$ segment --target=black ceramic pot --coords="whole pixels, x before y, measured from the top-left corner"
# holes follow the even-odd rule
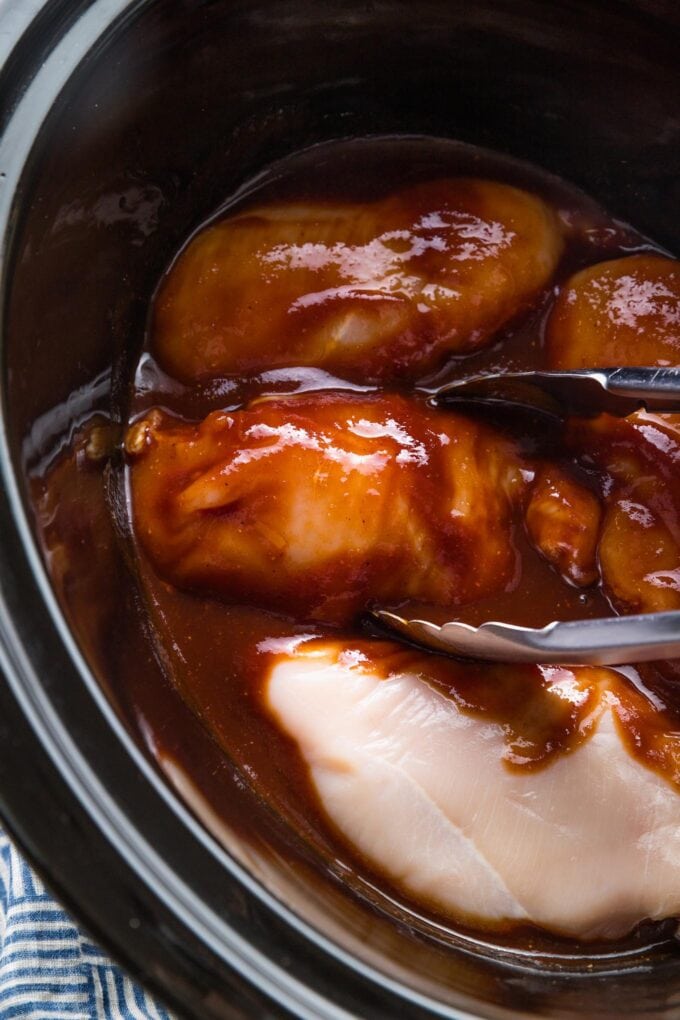
[[[81,622],[55,598],[35,539],[26,481],[30,465],[95,406],[121,415],[120,380],[138,348],[150,290],[179,241],[230,192],[272,160],[320,140],[380,133],[427,133],[484,145],[536,163],[576,183],[620,217],[675,251],[680,245],[678,14],[674,2],[612,0],[220,0],[5,0],[0,10],[2,133],[0,141],[0,232],[2,247],[2,294],[0,470],[0,811],[7,825],[57,893],[122,962],[177,1007],[196,1017],[358,1017],[677,1016],[680,1008],[680,956],[672,945],[599,959],[515,956],[472,942],[445,945],[432,934],[415,940],[404,925],[386,924],[285,852],[285,837],[224,768],[221,843],[208,833],[161,777],[145,751],[117,686],[117,659],[93,662]],[[139,674],[168,714],[185,712],[144,646],[130,600],[123,599],[105,619],[117,644],[139,641]],[[92,548],[92,575],[103,594],[112,578]]]

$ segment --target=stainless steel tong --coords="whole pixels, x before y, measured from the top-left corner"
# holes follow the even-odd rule
[[[586,370],[521,372],[477,376],[451,382],[429,392],[432,401],[438,404],[459,401],[489,404],[516,405],[562,417],[569,415],[590,416],[605,412],[617,416],[626,416],[642,408],[654,412],[680,412],[680,368],[627,367]]]
[[[680,656],[680,611],[665,612],[563,622],[554,621],[539,629],[491,621],[475,627],[457,620],[439,625],[428,619],[403,617],[394,612],[377,610],[373,614],[380,623],[412,642],[433,650],[476,659],[515,662],[608,665],[621,665]],[[680,412],[680,369],[639,367],[555,372],[525,372],[473,377],[449,383],[429,393],[436,404],[458,401],[512,405],[561,417],[569,415],[591,416],[604,412],[617,416],[625,416],[642,408],[652,412]]]
[[[537,629],[490,621],[476,627],[459,621],[453,621],[438,625],[428,619],[403,617],[391,611],[377,610],[373,614],[379,623],[414,643],[435,651],[482,660],[572,665],[622,665],[680,656],[680,611],[664,612],[563,622],[555,621],[542,628]]]

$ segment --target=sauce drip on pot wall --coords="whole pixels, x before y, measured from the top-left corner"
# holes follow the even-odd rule
[[[254,788],[324,854],[352,860],[357,871],[394,894],[394,884],[351,848],[325,816],[297,746],[276,724],[264,705],[263,683],[291,636],[308,638],[305,648],[326,637],[367,658],[376,672],[388,678],[405,669],[416,673],[472,718],[492,720],[504,728],[505,768],[532,771],[572,752],[588,739],[603,693],[599,673],[608,673],[606,698],[630,754],[676,785],[680,780],[680,702],[674,664],[655,664],[620,675],[604,671],[573,671],[569,698],[541,668],[463,665],[382,642],[361,623],[350,626],[362,604],[350,597],[348,612],[312,613],[306,595],[321,580],[306,578],[260,608],[211,597],[221,584],[188,569],[160,568],[157,557],[148,558],[149,544],[129,537],[148,634],[174,686]],[[287,359],[279,352],[270,367],[245,361],[231,374],[223,372],[228,343],[219,346],[208,373],[196,368],[197,360],[180,364],[182,343],[160,364],[172,301],[182,289],[170,274],[161,285],[147,340],[131,385],[129,420],[138,423],[128,438],[134,480],[134,442],[142,442],[150,420],[178,430],[178,445],[197,422],[214,412],[235,416],[259,397],[278,397],[271,408],[336,401],[375,402],[374,385],[387,387],[389,400],[413,403],[414,385],[432,385],[476,372],[548,367],[555,363],[555,321],[567,320],[573,304],[562,284],[585,267],[636,253],[668,272],[668,264],[644,238],[604,214],[580,193],[537,171],[453,144],[422,141],[340,143],[290,159],[242,191],[220,215],[248,217],[248,211],[286,202],[304,208],[362,203],[373,212],[389,206],[388,194],[427,191],[431,180],[460,177],[493,179],[542,197],[565,241],[551,245],[547,265],[518,299],[516,314],[496,310],[492,326],[480,319],[473,344],[456,345],[415,370],[411,357],[415,326],[402,327],[401,370],[384,382],[383,360],[368,359],[364,377],[336,357]],[[466,412],[470,429],[491,429],[522,465],[549,464],[586,501],[593,500],[605,516],[606,535],[636,525],[634,501],[643,502],[670,551],[665,568],[672,571],[673,543],[680,532],[678,481],[653,442],[652,429],[674,442],[674,423],[570,423],[566,429],[543,419],[481,410]],[[631,609],[674,608],[673,584],[629,592],[615,561],[603,584],[593,584],[586,568],[579,579],[565,573],[559,538],[536,541],[525,497],[509,512],[508,535],[501,545],[511,553],[497,585],[475,587],[433,610],[476,623],[492,618],[533,625]],[[129,467],[108,468],[104,487],[95,436],[108,435],[99,420],[84,425],[72,448],[33,480],[37,513],[54,578],[75,618],[89,602],[91,654],[111,639],[97,628],[95,601],[85,582],[89,540],[115,543],[103,490],[121,513],[120,492],[129,491]],[[351,320],[355,332],[381,323],[388,338],[411,309],[400,307],[398,315],[371,308],[368,319]],[[549,506],[561,488],[548,476],[541,494]],[[152,744],[158,754],[179,738],[156,732]],[[336,332],[346,326],[347,307],[332,310]],[[318,309],[302,326],[315,338],[320,327]],[[212,236],[219,247],[230,230],[215,223]],[[262,602],[262,591],[252,590],[241,601]],[[648,483],[641,496],[637,480],[644,466]],[[254,327],[248,307],[241,310],[249,330]],[[301,614],[297,623],[285,615],[291,608]],[[650,604],[659,594],[670,603]],[[465,572],[475,571],[473,555]],[[646,442],[637,445],[636,428]]]

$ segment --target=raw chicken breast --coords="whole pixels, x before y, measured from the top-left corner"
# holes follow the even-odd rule
[[[670,366],[680,365],[680,262],[649,253],[596,264],[575,274],[562,289],[548,323],[547,346],[550,365],[554,368],[611,367],[625,365]]]
[[[521,459],[513,442],[475,420],[397,396],[328,392],[261,401],[242,411],[213,413],[200,425],[185,424],[156,411],[131,429],[126,446],[132,457],[132,500],[137,536],[161,574],[181,586],[201,589],[302,617],[346,624],[374,598],[384,603],[414,599],[454,606],[504,589],[515,581],[519,565],[513,538],[513,521],[531,492],[535,466]],[[531,510],[532,541],[576,584],[592,575],[599,511],[597,502],[556,468],[551,469],[552,485],[568,494],[572,549],[567,549],[557,521],[559,505],[542,497]]]
[[[449,691],[423,655],[404,666],[378,642],[373,652],[315,640],[279,658],[271,670],[263,693],[268,707],[283,731],[296,741],[321,804],[331,823],[367,861],[421,905],[485,926],[530,922],[559,933],[585,938],[623,936],[642,918],[664,919],[680,911],[680,798],[671,783],[634,757],[617,715],[627,681],[610,670],[589,668],[483,666],[446,662]],[[522,753],[540,745],[546,750],[539,767]],[[491,706],[478,706],[478,684]]]
[[[556,215],[540,198],[505,184],[481,180],[455,179],[416,185],[375,202],[347,204],[278,204],[247,210],[214,224],[197,235],[173,265],[157,296],[153,321],[153,347],[165,370],[185,382],[227,374],[257,372],[279,366],[317,366],[359,381],[415,378],[437,366],[448,353],[470,351],[486,343],[507,321],[526,309],[549,282],[564,246]]]

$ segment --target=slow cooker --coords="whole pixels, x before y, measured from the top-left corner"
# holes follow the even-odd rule
[[[251,797],[167,683],[140,632],[133,594],[112,606],[103,599],[101,624],[113,635],[107,659],[94,655],[83,624],[56,598],[35,533],[27,480],[36,463],[96,408],[121,419],[123,381],[139,350],[150,295],[172,251],[232,191],[273,161],[303,148],[337,138],[425,134],[481,145],[540,166],[581,187],[619,217],[677,253],[680,153],[678,11],[664,0],[419,0],[6,0],[0,10],[2,312],[0,418],[0,813],[14,837],[64,903],[117,958],[182,1013],[198,1017],[471,1017],[674,1016],[680,1008],[680,955],[673,942],[630,954],[513,953],[484,940],[450,941],[372,913],[290,846],[276,818]],[[117,681],[116,644],[138,645],[139,682],[170,728],[180,716],[218,778],[203,800],[180,795],[153,762],[140,723]],[[92,548],[92,575],[105,593],[110,569]]]

